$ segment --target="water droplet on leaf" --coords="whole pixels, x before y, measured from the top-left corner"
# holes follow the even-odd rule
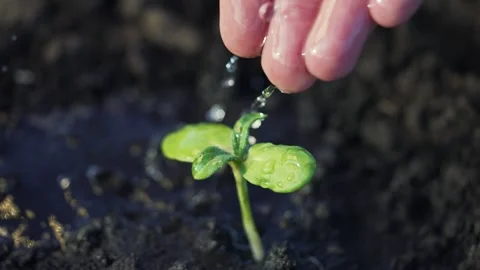
[[[261,120],[256,120],[251,126],[252,129],[257,129],[261,126],[262,122]]]
[[[261,187],[264,188],[268,188],[270,184],[271,183],[267,180],[262,180],[260,184]]]
[[[267,162],[263,168],[263,173],[268,174],[272,174],[274,172],[275,166],[275,161],[273,160],[271,160]]]

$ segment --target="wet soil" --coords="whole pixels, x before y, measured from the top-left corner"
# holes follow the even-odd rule
[[[347,78],[331,83],[318,83],[308,92],[296,95],[273,94],[264,110],[270,117],[254,135],[260,141],[300,145],[310,150],[318,160],[318,169],[311,185],[294,194],[276,194],[251,185],[250,190],[256,221],[269,254],[263,263],[255,264],[251,259],[241,224],[233,180],[228,169],[207,181],[192,181],[188,165],[165,160],[158,151],[158,144],[164,134],[185,123],[206,121],[206,113],[216,103],[226,110],[225,123],[231,124],[268,83],[262,73],[258,60],[241,60],[235,88],[223,88],[220,84],[229,55],[218,36],[216,1],[109,1],[1,0],[0,5],[0,269],[172,269],[372,269],[480,269],[480,110],[480,21],[476,19],[480,6],[476,1],[426,1],[411,22],[394,30],[377,29],[370,40],[355,71]]]

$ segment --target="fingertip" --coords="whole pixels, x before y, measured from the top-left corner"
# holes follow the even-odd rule
[[[246,58],[254,58],[260,56],[261,52],[261,44],[248,38],[241,38],[238,36],[232,36],[230,31],[226,30],[222,30],[222,25],[220,29],[221,36],[225,47],[233,54],[239,57]]]
[[[369,5],[368,5],[372,19],[379,25],[383,27],[390,28],[395,27],[404,23],[408,21],[414,14],[419,8],[422,2],[421,0],[391,0],[387,1],[377,0],[369,0]]]
[[[271,83],[275,85],[282,93],[289,94],[299,93],[304,91],[311,87],[317,79],[307,72],[304,66],[295,68],[287,67],[282,65],[277,62],[273,62],[267,57],[262,57],[261,64],[265,74]]]
[[[268,36],[263,49],[262,58],[262,66],[265,73],[272,83],[276,85],[283,93],[298,93],[306,90],[314,83],[315,79],[306,69],[302,53],[304,44],[311,26],[317,15],[320,2],[319,0],[310,1],[300,0],[277,0],[275,3],[275,10],[270,24]]]
[[[352,71],[361,53],[364,44],[369,34],[374,27],[374,23],[370,17],[369,13],[365,4],[358,1],[338,2],[334,0],[326,0],[318,18],[310,34],[305,46],[305,64],[308,71],[316,77],[323,81],[333,81],[344,77]]]
[[[306,57],[305,63],[308,71],[316,77],[322,81],[329,82],[334,81],[340,79],[344,77],[352,71],[354,65],[354,61],[349,61],[349,59],[344,60],[343,61],[344,57],[338,57],[327,59],[321,59],[317,57]]]
[[[222,40],[227,49],[234,54],[240,57],[249,58],[256,57],[260,55],[264,37],[268,27],[268,23],[262,20],[258,15],[258,11],[262,1],[258,0],[219,0],[219,8],[220,12],[219,21],[219,27]]]

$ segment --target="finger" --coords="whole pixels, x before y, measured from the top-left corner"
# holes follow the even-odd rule
[[[375,20],[375,22],[384,27],[394,27],[399,25],[409,20],[420,6],[422,1],[420,0],[369,0],[369,5],[371,17]]]
[[[226,47],[234,54],[241,57],[255,57],[260,55],[262,43],[266,33],[268,25],[267,21],[260,19],[259,12],[261,5],[267,0],[219,0],[220,17],[219,20],[220,31],[222,39]]]
[[[307,40],[305,48],[305,61],[308,71],[318,78],[325,81],[331,81],[345,76],[352,70],[360,54],[368,35],[374,27],[374,23],[369,14],[366,0],[350,0],[346,1],[328,0],[324,0],[318,17]]]
[[[295,92],[299,92],[306,89],[313,84],[315,78],[309,74],[305,66],[302,54],[303,46],[312,24],[319,11],[320,0],[276,0],[275,4],[273,17],[271,21],[269,30],[262,54],[262,66],[269,80],[279,88],[283,92],[291,93]]]

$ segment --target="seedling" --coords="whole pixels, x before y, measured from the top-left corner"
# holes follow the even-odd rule
[[[251,184],[266,188],[278,193],[290,193],[298,190],[310,182],[316,167],[316,162],[313,156],[306,150],[298,146],[280,145],[275,145],[271,143],[265,143],[249,144],[249,130],[254,121],[263,121],[268,115],[258,112],[253,112],[244,115],[237,121],[232,129],[225,125],[217,123],[203,123],[187,125],[169,134],[163,139],[161,147],[164,154],[167,158],[183,162],[192,162],[191,171],[194,179],[203,180],[211,176],[227,164],[231,167],[236,183],[237,193],[241,211],[243,227],[250,245],[253,257],[257,262],[264,259],[264,249],[252,215],[246,180]]]

